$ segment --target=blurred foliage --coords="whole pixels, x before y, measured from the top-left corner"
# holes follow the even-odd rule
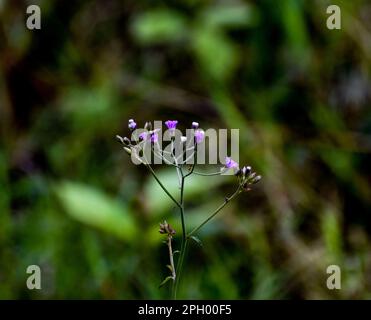
[[[133,164],[114,139],[115,134],[127,134],[127,120],[134,117],[141,126],[147,120],[179,119],[183,130],[193,121],[199,121],[203,128],[240,128],[240,161],[251,165],[265,177],[255,190],[230,204],[218,218],[198,235],[204,246],[193,243],[190,249],[179,297],[186,298],[288,299],[371,298],[371,110],[370,106],[371,38],[371,6],[368,0],[306,1],[302,0],[200,1],[195,0],[127,1],[79,1],[35,0],[42,10],[42,29],[30,31],[25,26],[27,1],[0,0],[0,298],[100,298],[105,299],[168,298],[169,290],[157,287],[166,274],[167,255],[157,225],[165,218],[179,230],[178,212],[144,168]],[[233,177],[211,177],[191,180],[186,192],[189,227],[200,222],[233,188]],[[42,291],[29,291],[26,287],[26,267],[37,263],[42,269]],[[340,265],[342,272],[342,290],[329,291],[326,287],[326,267],[331,264]],[[342,30],[327,30],[326,25],[326,7],[336,3],[342,8]],[[176,193],[176,173],[165,167],[156,167],[161,179]]]

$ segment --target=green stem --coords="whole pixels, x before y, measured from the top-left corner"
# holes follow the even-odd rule
[[[175,300],[177,297],[177,293],[180,280],[181,272],[183,267],[183,263],[187,244],[186,229],[184,214],[184,187],[185,177],[182,170],[180,168],[181,177],[181,181],[180,202],[180,212],[181,216],[182,234],[182,240],[181,245],[180,256],[177,265],[177,274],[176,278],[174,283],[173,281],[172,294],[172,298]]]
[[[227,204],[228,203],[241,192],[241,190],[240,185],[237,190],[229,197],[226,197],[224,202],[213,212],[210,216],[197,227],[192,230],[187,236],[187,238],[190,238],[192,236],[201,228],[214,217],[216,216],[216,214],[220,212]]]
[[[181,276],[183,268],[187,247],[188,242],[188,238],[184,238],[186,239],[182,239],[182,243],[180,255],[177,266],[177,275],[176,279],[174,283],[173,298],[175,301],[177,298],[177,294]]]
[[[150,165],[146,164],[145,165],[150,171],[152,175],[153,175],[155,179],[163,190],[171,199],[179,208],[181,208],[181,204],[172,196],[161,182],[154,171]]]

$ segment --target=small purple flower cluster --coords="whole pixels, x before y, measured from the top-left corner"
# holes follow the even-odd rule
[[[141,141],[145,141],[149,138],[152,143],[157,143],[159,138],[157,133],[161,130],[159,129],[151,130],[152,126],[150,122],[147,122],[144,127],[147,131],[140,133],[138,137],[140,142]],[[201,129],[199,129],[199,124],[196,122],[192,122],[192,129],[194,129],[194,137],[196,144],[199,144],[204,140],[205,136],[205,132]],[[165,124],[168,130],[172,133],[174,133],[178,124],[178,120],[166,120]],[[128,127],[130,131],[134,131],[137,127],[137,123],[132,119],[131,118],[128,122]],[[182,141],[186,141],[185,137],[182,137]]]
[[[224,170],[230,169],[234,169],[235,174],[239,179],[239,184],[242,189],[246,191],[250,191],[251,189],[251,185],[258,183],[261,179],[262,178],[261,176],[256,174],[256,172],[253,172],[251,166],[245,166],[241,168],[239,168],[239,164],[231,158],[230,157],[226,157]]]

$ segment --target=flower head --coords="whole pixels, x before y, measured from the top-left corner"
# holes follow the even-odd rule
[[[148,132],[143,132],[139,134],[139,140],[142,141],[146,140],[148,135]]]
[[[165,123],[165,124],[169,130],[174,131],[176,128],[178,121],[176,120],[167,120]]]
[[[225,162],[225,167],[229,169],[231,168],[236,169],[238,169],[238,163],[233,160],[232,158],[228,157],[226,157]]]
[[[195,138],[196,144],[198,144],[202,142],[205,136],[205,132],[201,129],[197,129],[194,134]]]
[[[129,119],[128,123],[128,127],[130,130],[134,130],[135,129],[137,125],[135,121],[133,119]]]

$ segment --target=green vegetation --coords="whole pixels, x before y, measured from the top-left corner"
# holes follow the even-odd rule
[[[25,1],[0,0],[0,298],[19,299],[83,298],[104,299],[158,299],[170,297],[167,289],[157,287],[168,274],[164,261],[168,261],[167,250],[158,231],[158,223],[166,219],[176,230],[180,230],[176,208],[145,169],[132,164],[114,137],[128,134],[127,119],[134,118],[141,127],[147,119],[164,120],[176,118],[182,126],[198,120],[203,128],[240,128],[240,163],[249,164],[264,177],[255,190],[238,198],[198,234],[204,246],[192,242],[178,297],[222,299],[371,298],[371,81],[371,12],[368,0],[336,1],[342,10],[342,30],[326,29],[328,1],[279,0],[243,1],[199,1],[193,0],[127,1],[38,1],[42,14],[42,29],[30,31],[25,26]],[[226,190],[233,188],[234,180],[209,177],[204,184],[190,178],[186,194],[188,227],[196,226],[223,201]],[[342,290],[328,290],[326,269],[329,264],[340,265],[342,272]],[[42,268],[42,290],[28,290],[26,268],[33,263]],[[176,174],[165,165],[155,168],[161,180],[170,187],[177,184]],[[179,248],[179,236],[174,241]]]

